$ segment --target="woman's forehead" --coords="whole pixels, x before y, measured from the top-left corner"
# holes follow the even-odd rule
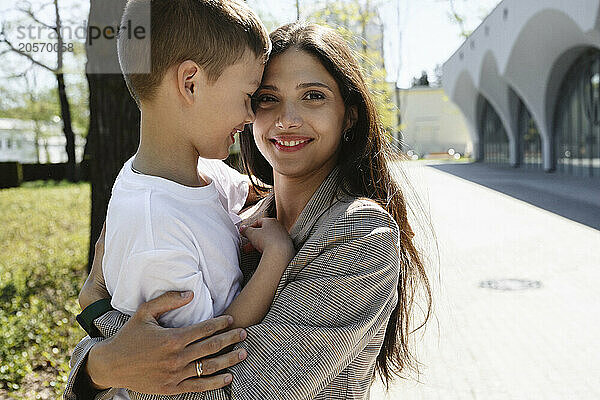
[[[308,82],[322,82],[330,86],[336,83],[334,79],[316,56],[301,50],[290,49],[285,52],[272,58],[266,66],[262,84],[267,85],[278,86],[278,83],[296,87]]]

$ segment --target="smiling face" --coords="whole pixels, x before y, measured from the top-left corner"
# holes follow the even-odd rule
[[[236,63],[226,68],[216,81],[199,85],[198,100],[191,110],[193,121],[190,127],[191,138],[200,156],[205,158],[224,159],[229,155],[229,148],[234,142],[233,135],[237,132],[242,131],[245,125],[253,122],[254,118],[251,102],[251,96],[257,88],[261,79],[264,67],[263,61],[257,58],[249,51]]]
[[[268,61],[262,83],[255,95],[256,118],[253,126],[255,142],[263,155],[273,168],[274,175],[282,175],[301,178],[313,175],[318,171],[328,173],[332,170],[336,163],[343,131],[350,126],[346,114],[346,109],[338,85],[333,77],[315,56],[303,51],[292,48]]]

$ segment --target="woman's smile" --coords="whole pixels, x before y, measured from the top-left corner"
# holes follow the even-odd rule
[[[271,138],[270,141],[274,146],[277,150],[285,152],[294,152],[302,149],[312,142],[314,139],[307,137],[295,135],[282,135]]]

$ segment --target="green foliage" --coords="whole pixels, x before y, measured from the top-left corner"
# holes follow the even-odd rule
[[[40,88],[35,86],[35,82],[27,82],[25,78],[20,78],[25,84],[21,87],[21,91],[10,90],[0,87],[0,96],[5,92],[11,94],[10,98],[0,102],[0,118],[13,118],[17,119],[38,121],[44,123],[52,123],[54,117],[61,115],[57,88]],[[84,137],[87,135],[87,130],[89,119],[88,94],[88,87],[87,82],[84,77],[67,77],[68,82],[67,91],[69,99],[73,130],[78,135]]]
[[[68,376],[70,353],[84,334],[75,321],[75,315],[80,311],[77,301],[77,294],[85,279],[89,232],[90,189],[88,184],[43,184],[29,183],[27,187],[0,190],[0,398],[5,394],[19,399],[34,398],[42,391],[57,399],[61,394]]]
[[[87,137],[88,131],[90,110],[89,112],[89,88],[87,80],[84,74],[79,75],[67,75],[67,81],[68,85],[66,89],[69,97],[70,108],[71,114],[73,131],[78,135],[82,137]],[[58,102],[58,98],[57,96],[55,101]],[[79,46],[75,46],[76,49]]]
[[[11,108],[0,109],[0,117],[27,120],[34,120],[50,122],[54,116],[60,115],[60,109],[58,101],[58,90],[55,88],[45,90],[33,89],[29,90],[25,88],[23,93],[13,93],[14,102]]]
[[[342,0],[329,1],[327,6],[316,10],[308,17],[309,21],[328,26],[338,31],[350,44],[359,63],[366,83],[372,94],[383,125],[387,132],[397,131],[397,108],[393,100],[394,95],[392,85],[386,82],[386,73],[383,54],[383,36],[382,21],[378,18],[376,1]]]

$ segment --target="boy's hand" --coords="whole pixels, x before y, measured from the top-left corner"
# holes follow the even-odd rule
[[[283,257],[291,259],[295,253],[295,249],[292,241],[288,233],[278,220],[274,218],[261,218],[249,226],[244,226],[240,227],[240,233],[251,242],[244,248],[245,252],[253,248],[260,253],[278,253]]]

